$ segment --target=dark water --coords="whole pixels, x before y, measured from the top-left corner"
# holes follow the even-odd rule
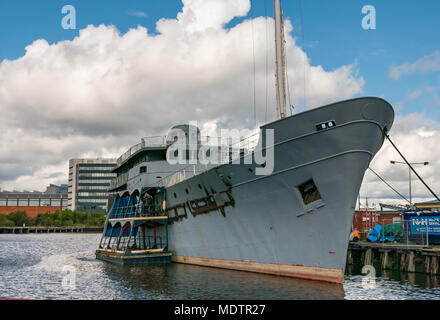
[[[177,264],[164,265],[148,267],[122,267],[96,260],[93,253],[100,238],[100,234],[32,234],[28,235],[0,235],[0,297],[35,299],[440,299],[440,279],[418,274],[384,274],[377,278],[375,289],[364,288],[360,270],[348,270],[351,275],[347,275],[343,285],[234,271]]]

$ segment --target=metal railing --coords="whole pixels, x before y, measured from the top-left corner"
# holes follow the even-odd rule
[[[246,137],[238,139],[240,141],[235,141],[230,137],[227,139],[221,137],[215,136],[201,136],[201,142],[200,140],[201,145],[208,146],[214,146],[221,147],[225,149],[230,148],[237,150],[244,150],[248,153],[252,152],[256,147],[258,143],[259,139],[259,132],[258,132]]]
[[[117,159],[117,165],[119,166],[127,159],[132,155],[138,151],[144,148],[151,147],[165,147],[167,146],[166,141],[166,136],[154,136],[150,137],[145,137],[141,139],[141,142],[133,146],[121,156]]]
[[[237,141],[233,141],[232,138],[226,139],[215,136],[201,136],[201,145],[209,147],[216,150],[217,156],[215,160],[214,166],[228,163],[253,153],[258,145],[260,135],[260,131]],[[162,178],[157,184],[162,187],[165,186],[167,187],[187,179],[204,172],[213,167],[208,165],[188,165],[188,166],[178,171],[174,171],[167,176]],[[117,164],[119,165],[133,154],[145,147],[166,147],[166,136],[157,136],[155,137],[150,137],[142,138],[142,142],[132,147],[117,160]],[[114,179],[110,182],[109,189],[111,190],[120,187],[128,182],[128,172],[127,172]]]
[[[109,185],[109,189],[111,190],[119,187],[127,183],[128,182],[128,178],[129,176],[128,172],[126,173],[124,173],[110,181]]]
[[[231,140],[227,141],[219,137],[206,136],[202,136],[201,141],[202,145],[218,148],[218,154],[217,163],[211,163],[211,165],[189,165],[184,168],[174,172],[169,175],[162,178],[158,183],[160,187],[169,187],[180,182],[200,174],[218,165],[225,164],[253,153],[258,145],[259,139],[259,132],[234,143],[232,143]]]
[[[200,136],[200,144],[207,146],[216,146],[224,149],[231,148],[242,151],[246,154],[245,155],[250,153],[254,150],[258,143],[259,137],[259,131],[249,136],[234,142],[231,138],[225,139],[221,137],[213,136]],[[150,137],[145,137],[141,139],[141,142],[133,146],[127,151],[123,154],[117,159],[117,165],[119,166],[127,159],[132,155],[138,151],[144,148],[151,147],[166,147],[167,145],[166,136],[154,136]],[[226,161],[226,157],[222,160]]]
[[[140,203],[135,205],[115,208],[112,209],[110,213],[109,219],[118,219],[131,218],[143,216],[144,217],[148,217],[152,216],[152,217],[164,215],[161,206],[153,206],[143,207]]]
[[[129,252],[133,250],[142,250],[163,248],[168,246],[168,244],[166,235],[148,236],[149,235],[142,236],[139,230],[136,235],[124,236],[104,237],[100,247],[115,250],[127,250],[129,254]]]

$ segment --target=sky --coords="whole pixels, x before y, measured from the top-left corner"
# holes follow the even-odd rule
[[[125,1],[83,0],[59,1],[0,0],[0,188],[10,190],[44,190],[49,183],[67,183],[68,159],[82,157],[117,157],[144,136],[163,134],[174,124],[197,120],[203,127],[230,128],[251,128],[255,127],[253,96],[255,86],[258,125],[275,119],[273,24],[273,3],[269,0],[203,0]],[[435,192],[440,193],[440,182],[436,176],[440,168],[438,141],[440,136],[440,43],[438,39],[440,2],[433,0],[415,1],[405,0],[282,0],[286,32],[288,72],[292,103],[297,112],[340,100],[363,96],[379,96],[390,102],[396,111],[396,121],[390,135],[411,162],[430,161],[429,166],[415,166]],[[391,165],[389,160],[401,160],[386,142],[370,166],[403,194],[408,197],[408,169],[402,165]],[[368,197],[370,202],[402,203],[400,198],[368,171],[361,189],[361,197]],[[366,30],[362,26],[364,5],[373,5],[376,13],[376,29]],[[413,178],[413,198],[417,201],[431,200],[431,196],[419,181]],[[61,11],[66,4],[75,7],[75,29],[64,29],[62,23],[68,14]],[[266,117],[266,83],[268,83],[268,112]],[[255,84],[252,72],[255,60]]]

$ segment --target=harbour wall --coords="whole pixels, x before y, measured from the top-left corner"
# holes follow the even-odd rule
[[[103,227],[0,227],[0,234],[19,234],[40,233],[103,233]]]
[[[358,263],[362,266],[373,266],[382,270],[395,270],[413,273],[423,273],[433,275],[440,275],[439,260],[440,262],[440,248],[435,248],[422,245],[392,244],[382,244],[359,241],[360,242],[350,242],[347,255],[347,267]]]

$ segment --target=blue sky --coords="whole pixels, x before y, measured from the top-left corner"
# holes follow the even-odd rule
[[[173,28],[190,30],[192,17],[188,10],[200,9],[197,14],[216,24],[216,18],[231,17],[223,12],[212,14],[211,8],[221,3],[221,10],[237,15],[247,8],[245,0],[216,1],[207,9],[205,0],[186,0],[186,12],[179,23],[167,20],[163,37],[146,36],[140,28],[123,37],[130,28],[146,27],[151,36],[156,33],[156,22],[162,18],[174,19],[183,7],[181,0],[112,0],[0,0],[0,105],[3,116],[0,131],[0,187],[43,190],[48,183],[66,183],[67,159],[81,157],[117,157],[143,135],[158,134],[171,124],[182,123],[195,115],[201,121],[216,121],[218,125],[245,126],[253,121],[252,88],[252,50],[249,38],[237,42],[236,35],[247,37],[250,24],[240,23],[252,17],[273,16],[273,0],[252,0],[253,6],[247,17],[235,18],[225,26],[235,31],[226,34],[203,29],[202,36],[185,38]],[[440,0],[281,0],[285,17],[290,19],[294,28],[292,34],[298,45],[304,49],[313,66],[322,66],[324,71],[305,65],[304,70],[314,70],[315,78],[311,80],[313,91],[307,89],[308,103],[313,96],[322,104],[354,96],[381,96],[393,105],[399,118],[391,134],[404,153],[413,161],[430,161],[431,165],[421,169],[421,175],[431,178],[435,189],[440,190],[436,175],[440,167],[440,152],[437,147],[440,134],[440,47],[438,32],[440,28]],[[407,188],[407,170],[391,167],[389,160],[397,160],[395,152],[386,147],[373,166],[377,172],[387,174],[395,187],[401,191]],[[77,30],[66,30],[61,27],[62,9],[66,4],[76,7]],[[364,30],[361,25],[364,5],[373,5],[376,10],[376,30]],[[116,36],[112,27],[88,28],[71,51],[71,44],[47,46],[43,39],[52,44],[77,37],[81,29],[102,24],[115,26],[122,36]],[[256,82],[258,121],[264,121],[264,81]],[[367,188],[361,193],[381,197],[387,189],[378,189],[377,178],[367,178]],[[264,69],[264,37],[259,37],[259,73],[262,79],[269,79]],[[301,68],[303,61],[296,60],[294,64],[290,57],[302,58],[301,50],[289,54],[289,73]],[[425,187],[413,185],[420,197],[426,197]],[[296,99],[304,87],[296,82]],[[164,117],[158,110],[168,110],[174,114]],[[120,118],[122,113],[129,113],[141,116]],[[206,21],[196,20],[196,25],[205,27]],[[32,45],[30,53],[23,59],[27,46]],[[344,74],[345,67],[354,64],[354,68]],[[255,25],[263,29],[264,22],[260,20]],[[162,94],[169,88],[173,88],[172,94]],[[197,74],[192,68],[198,63]]]
[[[415,73],[403,76],[397,80],[389,76],[390,66],[414,62],[426,55],[430,55],[440,48],[438,32],[440,28],[440,21],[437,17],[440,11],[440,2],[433,0],[416,1],[390,0],[385,1],[361,0],[291,0],[282,2],[285,15],[292,20],[294,27],[293,33],[300,45],[306,44],[305,49],[313,65],[322,65],[325,70],[332,70],[342,65],[357,62],[359,73],[366,81],[362,95],[382,96],[391,102],[397,109],[398,113],[403,115],[414,112],[420,112],[436,120],[440,120],[439,103],[440,74],[436,72]],[[183,8],[180,0],[148,1],[132,0],[124,1],[84,0],[58,1],[0,0],[0,59],[15,59],[25,54],[25,47],[37,39],[44,38],[50,43],[73,38],[78,35],[78,30],[84,28],[88,25],[113,24],[123,33],[138,25],[146,26],[151,33],[155,32],[155,22],[161,18],[173,18]],[[77,11],[77,30],[65,30],[60,27],[62,17],[61,8],[67,4],[74,5]],[[360,9],[367,4],[375,5],[378,25],[376,30],[362,30],[361,25],[362,14]],[[273,15],[272,0],[252,0],[253,8],[249,16]],[[245,18],[236,18],[227,26],[233,26]],[[145,13],[139,16],[134,12]]]

